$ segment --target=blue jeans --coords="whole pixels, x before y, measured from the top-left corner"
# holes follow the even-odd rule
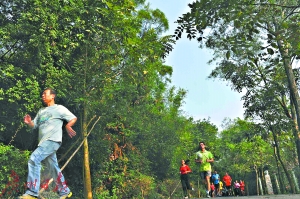
[[[28,162],[28,168],[27,189],[26,193],[33,196],[37,196],[40,189],[41,184],[40,179],[41,174],[42,162],[45,164],[45,168],[46,172],[50,174],[50,176],[56,184],[55,192],[56,190],[59,195],[64,195],[69,194],[70,190],[67,185],[59,167],[58,164],[56,153],[60,146],[60,143],[55,142],[50,140],[46,140],[32,153]],[[46,180],[49,181],[50,179]]]

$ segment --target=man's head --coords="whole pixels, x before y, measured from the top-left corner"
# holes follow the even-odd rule
[[[54,89],[50,88],[46,88],[43,92],[42,95],[42,99],[44,104],[46,105],[50,105],[54,104],[56,95],[56,91]]]
[[[201,150],[205,149],[205,143],[202,141],[200,141],[199,144],[199,149]]]

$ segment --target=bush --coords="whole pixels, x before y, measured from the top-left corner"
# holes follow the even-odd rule
[[[8,198],[12,196],[16,196],[23,192],[24,192],[26,186],[27,170],[27,162],[30,155],[30,151],[21,151],[12,146],[8,146],[6,145],[0,144],[0,160],[1,164],[0,169],[0,190],[1,190],[0,194],[0,198]]]

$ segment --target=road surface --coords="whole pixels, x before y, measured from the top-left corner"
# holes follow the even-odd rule
[[[210,198],[213,199],[300,199],[300,194],[286,194],[284,195],[272,195],[256,196],[244,196],[236,197],[228,196],[218,197]],[[205,198],[207,197],[203,197],[201,198]],[[192,198],[195,199],[197,198]]]

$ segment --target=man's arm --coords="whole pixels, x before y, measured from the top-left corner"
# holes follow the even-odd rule
[[[66,124],[66,129],[68,134],[71,138],[75,136],[76,136],[76,132],[72,129],[72,126],[76,123],[77,119],[78,118],[75,118],[71,120]]]
[[[209,158],[208,157],[207,162],[211,163],[215,161],[214,160],[213,156],[211,152],[210,151],[208,156]]]
[[[198,153],[197,151],[195,161],[196,163],[200,163],[201,165],[202,161],[199,157],[198,154]]]

